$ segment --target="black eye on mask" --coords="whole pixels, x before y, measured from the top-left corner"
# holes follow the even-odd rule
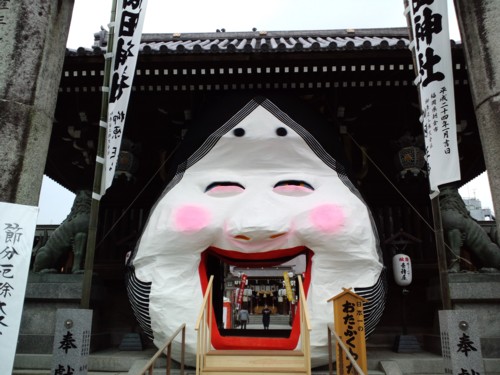
[[[205,188],[205,192],[207,192],[217,187],[223,186],[227,186],[238,187],[244,190],[245,189],[244,186],[236,182],[222,181],[218,181],[210,184]]]
[[[297,186],[304,187],[313,191],[316,190],[310,184],[304,181],[300,180],[282,180],[284,181],[280,181],[274,185],[274,189],[275,188],[283,186]]]

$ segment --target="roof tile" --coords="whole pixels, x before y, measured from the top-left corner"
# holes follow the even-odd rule
[[[140,47],[141,54],[176,54],[225,53],[247,53],[270,52],[279,53],[289,51],[321,51],[344,50],[397,49],[408,48],[409,44],[408,28],[386,28],[382,29],[330,30],[295,31],[237,32],[155,34],[143,34]],[[95,43],[93,48],[85,48],[81,47],[76,50],[68,49],[66,54],[76,56],[101,54],[105,52],[106,40],[106,33],[100,32],[95,34]],[[450,41],[453,48],[457,45],[454,41]]]

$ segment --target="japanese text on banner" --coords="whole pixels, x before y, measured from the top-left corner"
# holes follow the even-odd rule
[[[37,207],[0,202],[0,374],[11,374],[13,366],[24,300],[35,231],[38,211]]]
[[[430,187],[431,191],[437,191],[439,185],[460,180],[460,170],[456,130],[454,88],[446,1],[432,0],[410,0],[409,13],[414,38],[413,45],[417,70],[417,77],[416,82],[419,88],[422,114],[421,119],[425,140],[425,151],[428,168]]]
[[[116,22],[114,35],[113,54],[110,76],[110,85],[107,124],[107,137],[105,163],[103,170],[103,187],[101,192],[102,196],[105,191],[112,184],[121,146],[129,99],[132,86],[140,44],[145,13],[147,5],[147,0],[119,0],[116,13]]]

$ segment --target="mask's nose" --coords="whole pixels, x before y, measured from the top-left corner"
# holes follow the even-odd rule
[[[266,230],[252,229],[247,228],[237,231],[232,231],[230,234],[233,240],[244,242],[270,240],[276,239],[286,235],[289,231],[276,231]]]
[[[247,204],[239,207],[230,217],[226,223],[225,230],[228,237],[233,240],[244,243],[249,243],[261,241],[269,241],[281,238],[290,232],[289,219],[282,208],[278,207],[274,204],[267,204],[259,200],[258,204]]]

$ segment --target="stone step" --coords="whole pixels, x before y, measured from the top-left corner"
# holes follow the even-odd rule
[[[286,369],[290,372],[304,371],[304,355],[301,351],[279,350],[211,350],[206,355],[204,372],[207,368],[211,368],[218,372],[225,368],[234,369],[239,368],[240,370],[262,368],[256,372],[263,372],[265,368],[276,370],[282,373],[281,369]]]
[[[271,315],[271,324],[276,325],[284,325],[289,327],[289,316],[287,315]],[[250,317],[248,324],[262,324],[262,315],[258,314],[251,314]]]
[[[368,348],[367,353],[369,375],[380,373],[381,362],[396,364],[404,375],[431,375],[444,373],[443,361],[441,356],[427,352],[411,353],[397,353],[387,349],[372,349]],[[89,375],[122,375],[126,374],[133,375],[138,374],[129,371],[137,362],[142,361],[140,368],[154,355],[156,349],[148,349],[138,352],[120,351],[116,349],[112,349],[89,354]],[[21,355],[17,354],[14,366],[14,375],[49,375],[53,356],[47,354],[31,355]],[[484,358],[485,375],[500,375],[500,358]],[[157,368],[155,368],[154,375],[165,374],[165,360],[160,360]],[[312,370],[313,375],[328,375],[328,365]],[[178,375],[180,370],[173,365],[172,375]],[[185,375],[195,374],[194,369],[186,369]],[[392,372],[391,375],[399,375]]]

